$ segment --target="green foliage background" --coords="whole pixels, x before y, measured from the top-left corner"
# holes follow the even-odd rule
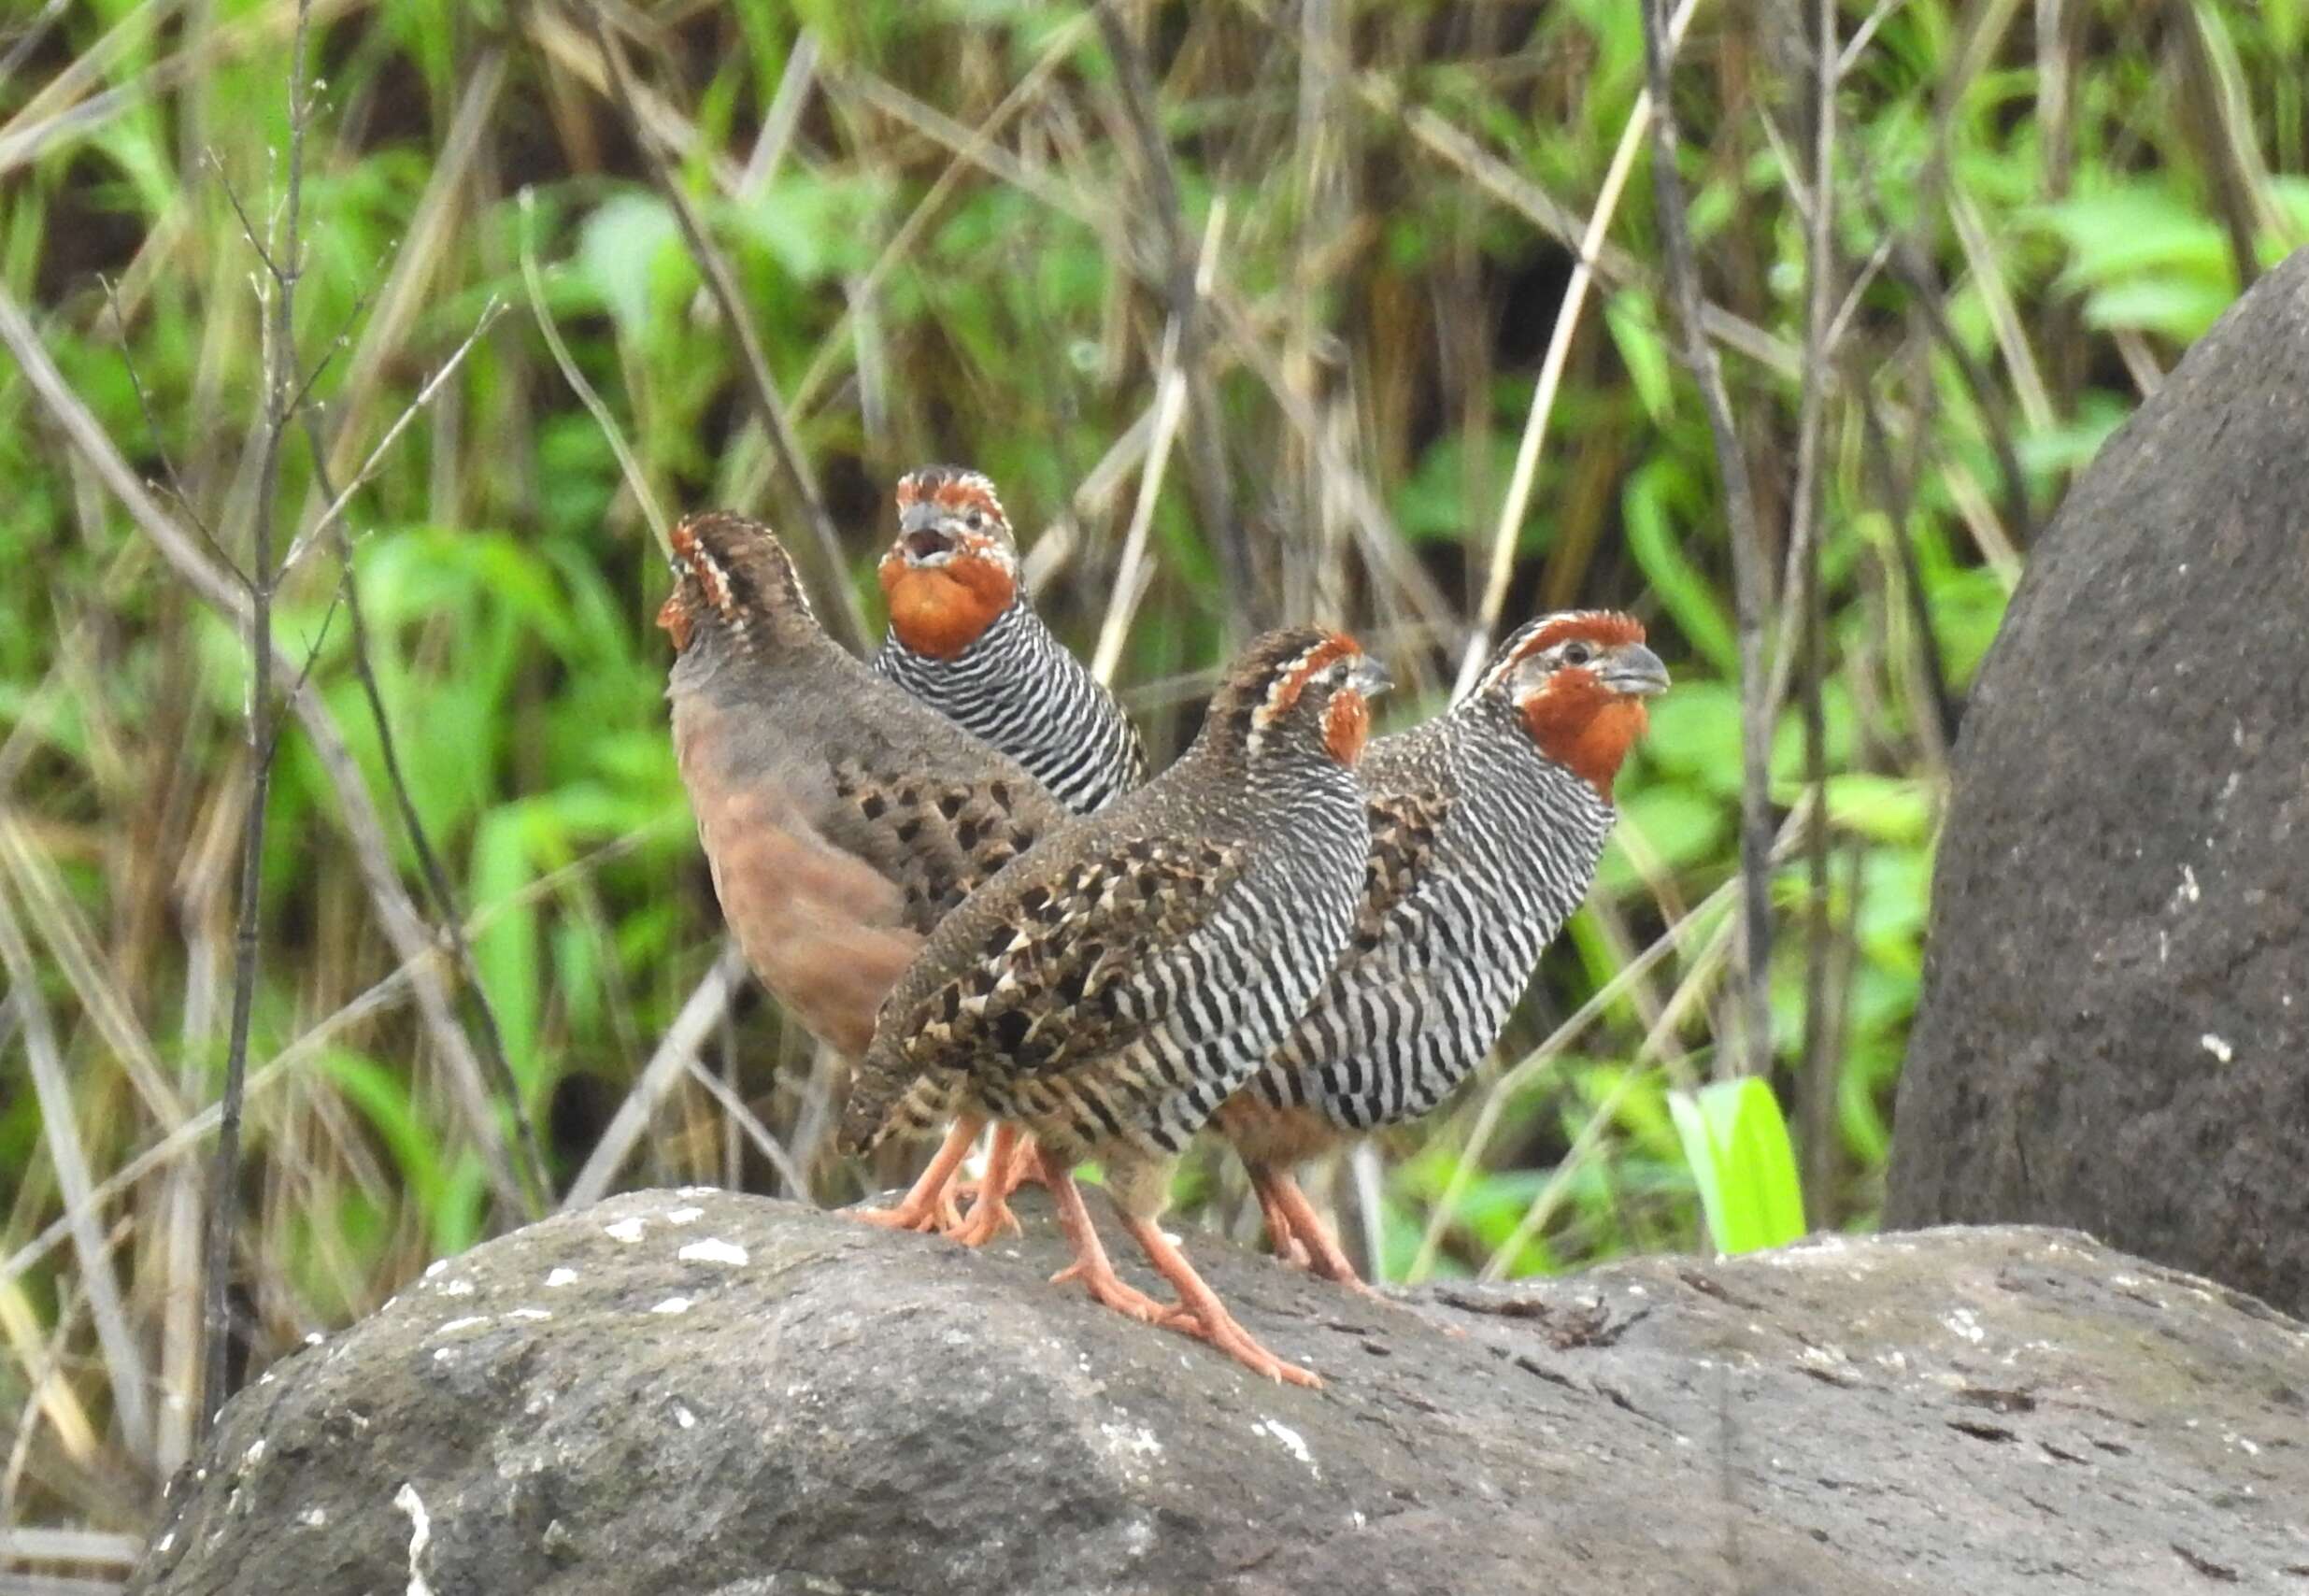
[[[1820,401],[1822,637],[1774,735],[1775,1071],[1814,1225],[1872,1223],[1921,948],[1946,734],[2035,533],[2075,470],[2252,273],[2309,235],[2302,5],[1839,5],[1831,339],[1805,365],[1814,66],[1804,9],[1699,7],[1677,64],[1675,107],[1697,249],[1775,579],[1785,561],[1806,385]],[[738,350],[605,81],[587,12],[552,4],[336,0],[317,7],[296,323],[315,432],[341,485],[495,306],[501,313],[362,479],[347,516],[373,664],[415,813],[445,863],[522,1101],[565,1191],[717,958],[720,924],[664,736],[662,558],[644,505],[759,510],[809,548],[795,487],[766,445]],[[1161,758],[1190,736],[1211,670],[1248,627],[1314,616],[1353,624],[1398,666],[1400,722],[1437,707],[1465,649],[1549,333],[1644,78],[1636,7],[1238,1],[1124,7],[1149,65],[1188,255],[1210,240],[1187,422],[1152,506],[1150,568],[1116,673]],[[1170,322],[1171,235],[1116,65],[1088,11],[997,0],[733,7],[685,2],[608,7],[649,124],[728,261],[843,540],[839,572],[869,614],[894,476],[932,458],[974,463],[1003,484],[1051,623],[1088,653],[1115,603]],[[189,1442],[205,1128],[221,1080],[246,750],[247,640],[188,588],[24,362],[0,356],[0,902],[21,944],[0,1031],[0,1520],[135,1528]],[[1333,1186],[1348,1237],[1390,1278],[1556,1271],[1627,1250],[1704,1246],[1701,1195],[1669,1097],[1728,1076],[1740,724],[1729,534],[1699,394],[1675,356],[1644,143],[1575,334],[1512,555],[1502,623],[1572,604],[1633,607],[1678,677],[1622,783],[1623,834],[1481,1082]],[[93,1],[0,20],[0,282],[66,386],[175,525],[244,564],[263,477],[261,266],[241,218],[278,239],[287,154],[288,0]],[[428,1019],[321,746],[292,724],[271,791],[241,1263],[254,1363],[373,1307],[424,1263],[520,1218],[492,1169],[511,1120],[468,1110],[444,1026],[477,1036],[470,1006]],[[822,1145],[838,1074],[746,991],[705,1024],[702,1069],[669,1076],[615,1182],[723,1181],[842,1201],[896,1172],[843,1168]],[[429,905],[354,663],[335,550],[322,538],[284,585],[278,634],[350,754],[404,891]],[[1794,1170],[1704,1155],[1716,1213],[1788,1214]],[[1253,1235],[1238,1174],[1214,1154],[1181,1178],[1190,1218]],[[277,503],[289,532],[314,528],[325,503],[302,431],[284,449]],[[111,1300],[64,1225],[72,1159],[87,1164]],[[637,462],[631,478],[547,345],[549,318]],[[1803,706],[1817,703],[1823,766],[1806,765]],[[152,1417],[130,1425],[116,1387],[135,1380]],[[1721,1146],[1776,1147],[1768,1124]]]

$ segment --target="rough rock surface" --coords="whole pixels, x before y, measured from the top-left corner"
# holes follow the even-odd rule
[[[2295,1314],[2309,1315],[2309,249],[2265,277],[2194,349],[2084,475],[2038,544],[1973,695],[1955,758],[1955,794],[1938,860],[1923,994],[1899,1094],[1887,1221],[1895,1225],[2017,1221],[2074,1225],[2134,1253],[2237,1285]]]
[[[978,1254],[768,1200],[694,1190],[632,1194],[498,1240],[439,1266],[368,1321],[278,1364],[230,1404],[201,1472],[183,1475],[133,1592],[585,1596],[1163,1592],[1499,1593],[2022,1591],[2052,1575],[2089,1591],[2309,1590],[2309,1331],[2248,1298],[2113,1253],[2074,1233],[2015,1228],[1824,1241],[1732,1261],[1656,1258],[1550,1283],[1440,1289],[1374,1304],[1197,1236],[1197,1257],[1257,1334],[1328,1376],[1320,1393],[1276,1387],[1184,1339],[1131,1324],[1044,1280],[1061,1253],[1029,1196],[1029,1235]]]

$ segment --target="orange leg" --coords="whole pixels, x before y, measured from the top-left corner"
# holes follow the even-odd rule
[[[1006,1200],[1020,1181],[1012,1173],[1019,1161],[1018,1149],[1023,1143],[1028,1160],[1033,1157],[1033,1144],[1010,1123],[997,1123],[984,1180],[979,1183],[967,1215],[958,1227],[947,1231],[948,1238],[976,1248],[1006,1233],[1015,1233],[1021,1229]]]
[[[1173,1327],[1220,1348],[1255,1372],[1282,1382],[1319,1389],[1322,1383],[1313,1373],[1280,1360],[1261,1347],[1235,1320],[1185,1257],[1152,1220],[1125,1215],[1124,1224],[1156,1267],[1179,1291],[1185,1318],[1172,1317]]]
[[[959,1226],[962,1220],[951,1195],[955,1174],[984,1124],[983,1117],[964,1116],[957,1119],[933,1160],[899,1204],[892,1208],[855,1210],[851,1216],[865,1223],[888,1228],[925,1232],[944,1232]]]
[[[1331,1235],[1289,1169],[1269,1169],[1252,1175],[1276,1251],[1290,1263],[1373,1297],[1380,1294],[1363,1281],[1337,1242]]]
[[[989,1177],[1001,1176],[1000,1195],[1005,1201],[1024,1185],[1043,1181],[1033,1139],[1010,1125],[998,1124],[987,1165]],[[971,1181],[958,1185],[955,1194],[959,1201],[975,1204],[983,1190],[982,1182]]]
[[[1132,1287],[1116,1274],[1091,1221],[1083,1197],[1070,1172],[1059,1168],[1036,1151],[1041,1176],[1053,1193],[1059,1222],[1075,1252],[1076,1261],[1051,1277],[1052,1285],[1078,1278],[1094,1300],[1143,1323],[1159,1324],[1169,1322],[1176,1312]]]
[[[1254,1193],[1259,1203],[1270,1247],[1279,1260],[1294,1268],[1312,1269],[1313,1261],[1307,1248],[1295,1235],[1290,1210],[1278,1198],[1273,1175],[1254,1171],[1252,1177]]]

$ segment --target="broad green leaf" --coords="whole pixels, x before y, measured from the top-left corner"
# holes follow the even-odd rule
[[[1783,1245],[1804,1234],[1802,1193],[1790,1140],[1776,1099],[1764,1080],[1751,1076],[1707,1085],[1697,1093],[1671,1092],[1668,1104],[1700,1195],[1711,1235],[1720,1252],[1733,1254]]]

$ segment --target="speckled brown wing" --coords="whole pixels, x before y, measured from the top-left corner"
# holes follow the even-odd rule
[[[1366,801],[1373,840],[1363,897],[1359,907],[1348,957],[1375,949],[1384,938],[1389,924],[1424,877],[1433,857],[1437,836],[1450,807],[1450,798],[1441,793],[1386,793],[1373,795]]]
[[[917,1134],[945,1117],[963,1076],[996,1075],[1054,1087],[1071,1071],[1094,1066],[1165,1019],[1175,1000],[1175,983],[1147,979],[1149,958],[1188,948],[1244,865],[1239,846],[1133,838],[1053,870],[998,877],[960,907],[938,939],[948,957],[924,956],[891,992],[867,1073],[890,1085],[858,1093],[845,1133],[862,1143],[885,1126]],[[894,1111],[884,1107],[903,1092]]]
[[[1133,1033],[1167,1012],[1168,993],[1135,990],[1130,974],[1153,950],[1180,945],[1204,923],[1214,901],[1240,873],[1239,849],[1154,841],[1138,843],[1076,865],[1051,882],[1036,884],[999,904],[974,959],[943,977],[913,1005],[907,1056],[925,1062],[1000,1049],[1003,1066],[1025,1075],[1051,1072],[1109,1049],[1122,1033]]]
[[[854,759],[833,766],[834,808],[827,819],[827,831],[876,867],[899,892],[905,924],[925,933],[968,895],[1063,819],[1053,802],[1029,786],[1002,779],[940,780],[934,774],[880,772]]]

